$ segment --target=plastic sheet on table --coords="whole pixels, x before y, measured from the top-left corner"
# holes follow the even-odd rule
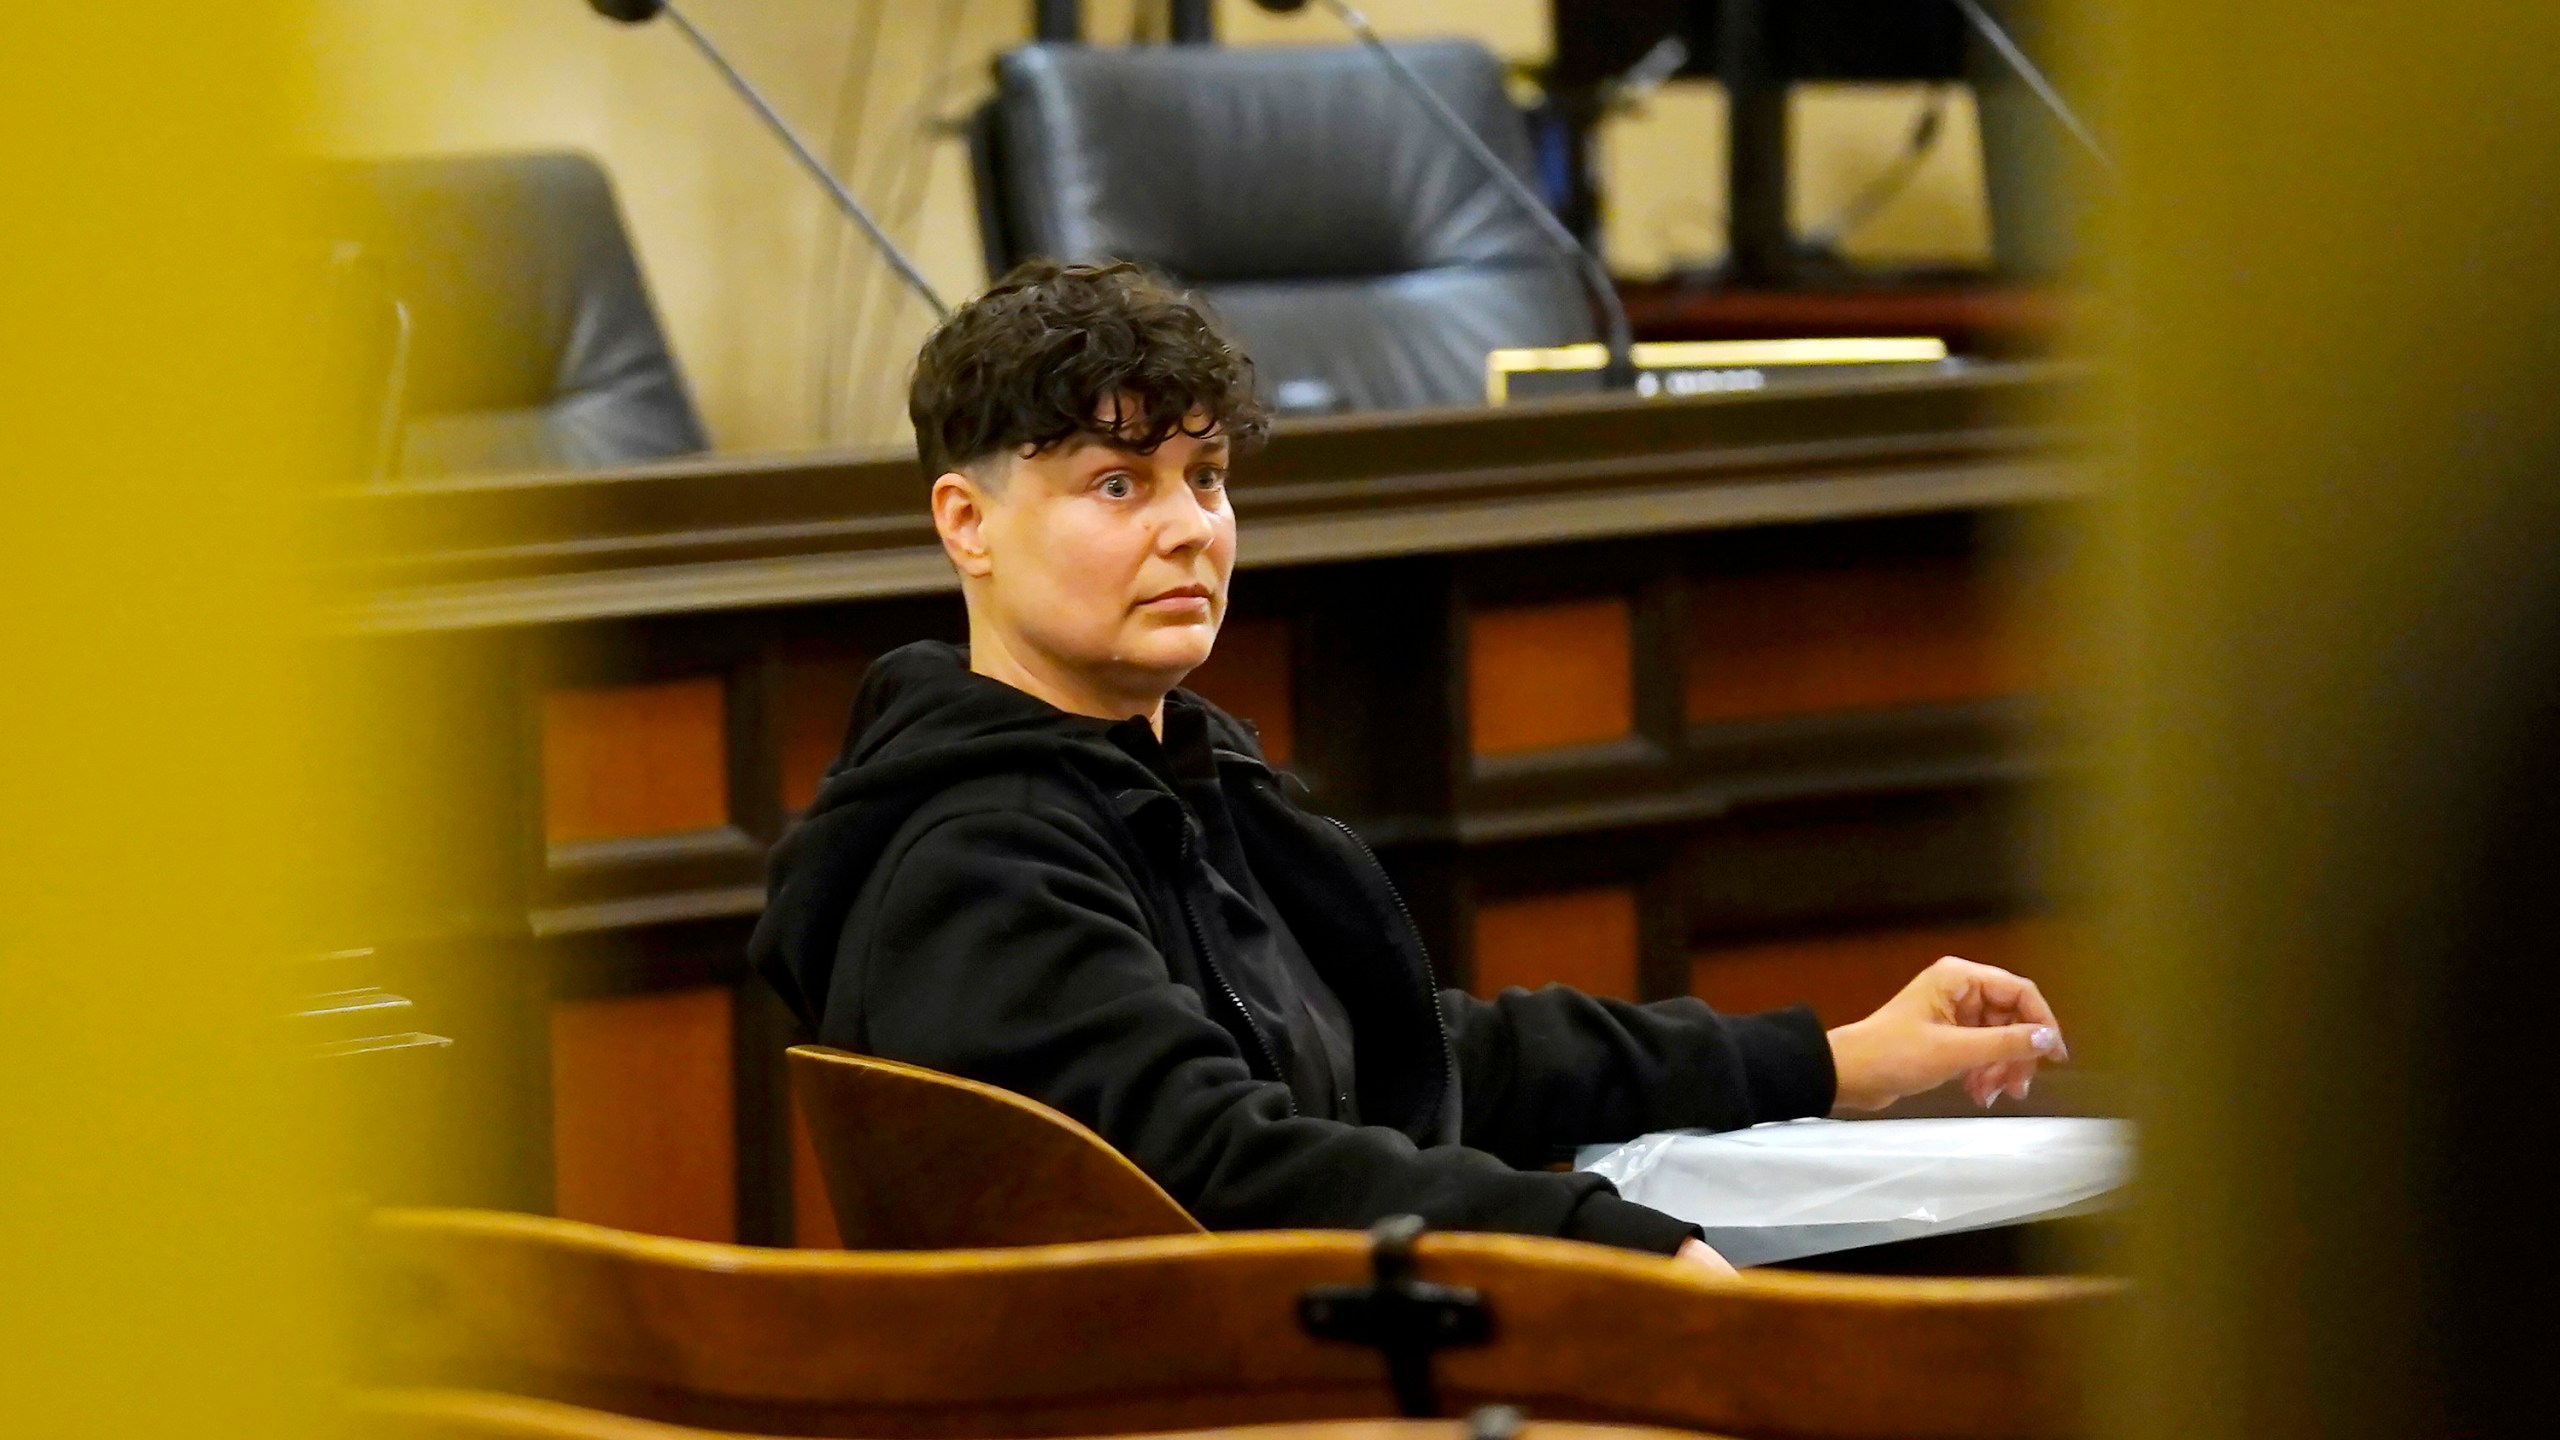
[[[1700,1225],[1710,1243],[1737,1266],[1766,1264],[1879,1243],[2025,1222],[2098,1208],[2131,1174],[2132,1134],[2125,1122],[2073,1117],[1970,1117],[1875,1121],[1798,1120],[1724,1133],[1679,1131],[1650,1134],[1619,1145],[1585,1147],[1577,1167],[1609,1178],[1626,1198]]]

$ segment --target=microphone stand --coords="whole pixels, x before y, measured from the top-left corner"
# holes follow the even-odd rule
[[[1953,0],[1968,21],[2057,120],[2111,178],[2116,174],[2115,163],[2090,129],[2071,108],[2051,81],[1978,0]]]
[[[857,225],[905,284],[926,302],[938,320],[948,318],[949,307],[909,259],[852,194],[796,134],[778,112],[671,0],[588,0],[592,8],[605,17],[627,24],[643,23],[663,12],[778,138],[799,163],[823,186],[839,210]]]
[[[1345,0],[1323,0],[1326,7],[1396,75],[1445,132],[1463,147],[1519,207],[1528,213],[1560,256],[1570,257],[1601,327],[1607,358],[1600,380],[1604,390],[1632,390],[1636,379],[1630,325],[1612,280],[1596,256],[1568,231],[1546,203],[1476,132],[1474,128],[1377,34],[1366,18]]]

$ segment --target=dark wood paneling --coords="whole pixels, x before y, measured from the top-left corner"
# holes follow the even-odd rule
[[[816,795],[820,779],[842,748],[853,703],[868,659],[852,652],[818,655],[803,652],[786,655],[775,666],[774,720],[781,800],[789,812],[805,811]]]
[[[2036,864],[2032,797],[2015,786],[1841,796],[1750,809],[1688,831],[1678,863],[1684,877],[1691,949],[1698,950],[1774,937],[2036,910],[2051,899]]]
[[[1630,601],[1609,596],[1561,603],[1481,609],[1467,616],[1468,733],[1471,753],[1481,757],[1512,756],[1530,752],[1603,744],[1632,736],[1635,731],[1635,684]]]
[[[653,1234],[732,1242],[738,1235],[731,989],[719,987],[607,998],[558,1001],[552,1006],[551,1031],[555,1212],[564,1217]]]
[[[1655,341],[1824,337],[1925,336],[1945,339],[1956,353],[2028,354],[2049,352],[2072,310],[2068,297],[2055,291],[1953,283],[1936,278],[1854,288],[1763,290],[1670,282],[1624,285],[1622,292],[1637,339]]]
[[[2012,611],[2002,603],[1997,572],[1974,555],[1889,556],[1865,563],[1697,576],[1690,579],[1684,709],[1690,723],[1758,720],[1889,707],[1969,701],[2024,693],[2035,686]]]
[[[1303,675],[1298,704],[1305,724],[1298,737],[1296,767],[1333,813],[1349,818],[1444,814],[1450,808],[1463,761],[1465,686],[1460,654],[1464,624],[1454,577],[1447,563],[1428,557],[1406,562],[1342,565],[1253,579],[1258,592],[1283,578],[1291,582]]]
[[[729,822],[728,750],[725,687],[717,677],[643,685],[553,691],[542,702],[544,824],[546,839],[555,846],[715,830]]]
[[[1286,617],[1230,618],[1221,629],[1211,659],[1188,677],[1185,686],[1256,727],[1266,756],[1274,765],[1290,765],[1297,752],[1296,692],[1293,629]]]
[[[1635,1000],[1641,994],[1638,896],[1632,888],[1608,887],[1515,897],[1478,903],[1475,914],[1472,990],[1487,997],[1513,985],[1531,989],[1558,982],[1595,994]]]
[[[1700,951],[1692,959],[1692,992],[1720,1010],[1749,1012],[1799,1003],[1811,1004],[1825,1026],[1841,1025],[1872,1012],[1941,955],[1957,955],[2043,980],[2061,958],[2057,925],[2041,918],[1967,923],[1916,925],[1734,944]]]
[[[748,979],[734,987],[732,1008],[736,1238],[743,1243],[782,1246],[795,1244],[797,1233],[788,1088],[783,1052],[803,1038],[782,999],[760,980]]]

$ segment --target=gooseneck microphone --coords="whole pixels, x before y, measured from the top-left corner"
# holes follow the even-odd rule
[[[1324,5],[1398,78],[1448,136],[1457,141],[1535,223],[1541,235],[1581,280],[1602,335],[1608,359],[1600,377],[1603,389],[1632,390],[1636,379],[1630,325],[1614,284],[1599,259],[1566,228],[1543,199],[1477,134],[1474,128],[1377,34],[1364,15],[1344,0],[1323,0]],[[1304,8],[1306,0],[1253,0],[1258,7],[1271,13],[1290,13]]]
[[[853,221],[910,289],[923,298],[938,319],[948,318],[949,307],[928,281],[861,204],[790,127],[783,117],[670,0],[587,0],[597,14],[624,24],[642,24],[664,13],[829,194],[839,210]]]

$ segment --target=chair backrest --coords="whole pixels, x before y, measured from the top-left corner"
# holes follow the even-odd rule
[[[502,1390],[674,1423],[778,1434],[881,1437],[1042,1437],[1397,1415],[1384,1360],[1364,1345],[1315,1338],[1300,1326],[1300,1300],[1310,1286],[1365,1285],[1373,1274],[1369,1239],[1353,1232],[1256,1232],[974,1252],[905,1253],[793,1251],[648,1237],[555,1219],[487,1212],[386,1211],[369,1222],[363,1248],[374,1315],[361,1367],[365,1383]],[[2092,1342],[2116,1288],[2088,1279],[1920,1280],[1765,1274],[1718,1282],[1694,1265],[1556,1240],[1435,1233],[1413,1247],[1416,1279],[1478,1290],[1491,1314],[1489,1344],[1442,1350],[1431,1363],[1443,1414],[1508,1403],[1539,1419],[1647,1425],[1799,1440],[2029,1440],[2084,1432],[2074,1359]]]
[[[927,1069],[818,1046],[798,1046],[787,1052],[793,1091],[816,1153],[842,1242],[847,1248],[889,1250],[991,1248],[1197,1233],[1203,1228],[1151,1179],[1091,1130],[1042,1103],[987,1085]]]
[[[342,162],[332,168],[327,217],[334,241],[378,267],[385,287],[406,313],[407,335],[398,361],[401,425],[394,470],[412,476],[451,472],[606,466],[699,452],[709,443],[662,333],[606,173],[586,155],[562,153],[440,156]]]
[[[1592,339],[1593,327],[1577,286],[1527,217],[1372,55],[1357,47],[1116,47],[1030,44],[999,57],[997,96],[972,133],[990,271],[1028,257],[1137,260],[1200,290],[1252,354],[1266,391],[1284,410],[1351,410],[1482,403],[1488,350]],[[1499,59],[1473,41],[1432,41],[1398,46],[1408,63],[1526,179],[1533,153],[1525,122],[1506,94]]]
[[[645,1420],[544,1400],[486,1392],[430,1389],[390,1389],[354,1392],[348,1405],[355,1430],[369,1440],[755,1440],[741,1434]],[[1467,1423],[1460,1421],[1366,1420],[1257,1425],[1149,1436],[1147,1440],[1473,1440]],[[1584,1425],[1543,1422],[1495,1432],[1505,1440],[1701,1440],[1693,1433],[1653,1428]]]

